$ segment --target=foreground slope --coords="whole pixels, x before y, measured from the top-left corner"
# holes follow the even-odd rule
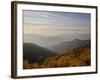
[[[89,47],[87,48],[77,48],[72,50],[68,52],[66,52],[62,54],[60,54],[54,57],[49,57],[44,60],[41,64],[37,63],[32,64],[27,61],[29,60],[24,60],[23,68],[26,69],[41,68],[50,68],[65,67],[70,67],[85,66],[90,66],[91,64],[91,57],[90,48]]]

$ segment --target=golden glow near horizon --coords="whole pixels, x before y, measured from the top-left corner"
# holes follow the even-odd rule
[[[80,29],[76,27],[77,28],[73,27],[75,28],[70,27],[72,28],[67,27],[69,28],[65,27],[67,28],[63,27],[55,27],[51,26],[53,27],[47,26],[42,26],[28,25],[24,25],[24,34],[35,34],[47,37],[48,36],[54,36],[63,34],[67,34],[66,35],[70,33],[75,33],[75,32],[79,33],[86,34],[89,32],[87,29]],[[34,28],[34,26],[35,26],[35,27]]]

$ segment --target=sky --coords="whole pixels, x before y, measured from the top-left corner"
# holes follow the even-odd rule
[[[44,11],[33,11],[25,10],[23,11],[24,15],[24,33],[26,33],[27,35],[27,33],[31,34],[35,33],[33,34],[38,34],[44,36],[50,36],[57,35],[58,32],[58,35],[68,31],[69,32],[75,32],[73,31],[77,32],[75,31],[79,32],[83,32],[88,33],[90,30],[90,14],[86,13],[78,13],[64,12],[60,12]],[[45,34],[46,33],[48,34]]]
[[[24,21],[23,19],[24,31],[24,37],[25,37],[24,41],[26,42],[30,41],[31,42],[37,39],[33,39],[31,40],[27,38],[30,38],[26,36],[29,35],[36,35],[41,36],[47,38],[52,37],[56,37],[56,36],[63,39],[72,40],[76,38],[83,39],[89,39],[90,37],[90,28],[91,15],[88,13],[82,13],[68,12],[64,12],[48,11],[41,11],[37,10],[39,11],[33,10],[24,10],[23,13],[23,17]],[[60,41],[62,40],[60,39],[59,39]],[[36,40],[38,41],[37,43],[40,41]]]

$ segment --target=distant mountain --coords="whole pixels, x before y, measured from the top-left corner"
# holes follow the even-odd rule
[[[41,46],[45,48],[49,48],[49,47],[60,43],[66,41],[66,37],[65,37],[61,35],[54,36],[50,36],[48,37],[35,34],[24,34],[24,43],[31,43]]]
[[[36,63],[34,62],[40,63],[41,62],[45,59],[49,57],[54,57],[52,56],[58,55],[56,53],[44,48],[31,43],[24,43],[23,46],[23,59],[26,60],[27,59],[29,63]]]
[[[66,52],[75,48],[85,48],[90,47],[90,43],[91,45],[90,40],[84,40],[74,39],[76,40],[62,42],[62,43],[55,45],[51,47],[50,46],[50,50],[51,50],[57,53],[62,53]]]
[[[83,39],[82,40],[86,39],[90,39],[90,34],[88,33],[89,34],[85,33],[87,34],[75,33],[76,34],[72,33],[68,33],[66,34],[61,34],[53,36],[46,36],[35,34],[24,34],[24,43],[32,43],[43,47],[49,49],[49,47],[51,47],[55,45],[57,45],[64,42],[73,40],[74,39],[81,39],[79,40]],[[73,36],[73,34],[74,34],[74,35]]]

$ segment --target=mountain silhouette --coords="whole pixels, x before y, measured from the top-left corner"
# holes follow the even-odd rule
[[[49,57],[52,57],[58,54],[54,52],[39,46],[31,43],[24,43],[23,46],[23,59],[26,60],[27,59],[29,63],[35,63],[35,62],[39,63],[43,61],[45,59]]]
[[[67,51],[71,50],[75,48],[85,48],[90,47],[90,40],[84,40],[74,39],[76,40],[62,42],[62,43],[55,45],[51,47],[50,46],[50,50],[51,50],[57,53],[63,53]]]

